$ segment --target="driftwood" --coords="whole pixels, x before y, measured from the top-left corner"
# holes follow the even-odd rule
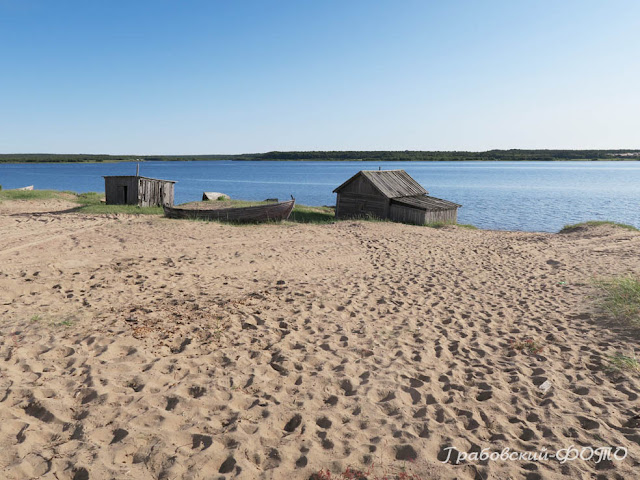
[[[213,209],[194,209],[164,206],[164,212],[166,217],[173,218],[196,219],[207,220],[219,220],[233,222],[241,222],[248,223],[286,220],[289,216],[295,205],[295,199],[289,201],[256,206]]]

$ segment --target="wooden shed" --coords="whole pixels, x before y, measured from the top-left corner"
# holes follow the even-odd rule
[[[174,206],[174,187],[175,181],[157,179],[140,176],[105,176],[105,195],[107,204],[118,204],[137,205],[142,207],[157,206],[161,206],[165,205],[170,206]]]
[[[403,170],[385,170],[383,171],[360,171],[333,191],[337,194],[336,211],[336,218],[353,218],[369,216],[377,218],[407,223],[420,224],[440,222],[453,224],[457,222],[457,210],[461,205],[448,201],[429,196],[427,191],[417,182]]]

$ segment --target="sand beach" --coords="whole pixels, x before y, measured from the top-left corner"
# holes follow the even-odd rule
[[[470,230],[452,226],[438,229],[381,222],[344,221],[326,225],[283,224],[239,226],[131,215],[90,215],[68,211],[77,205],[58,200],[3,202],[0,208],[0,477],[7,479],[307,479],[324,469],[336,476],[348,468],[372,471],[370,478],[402,474],[424,479],[631,479],[640,476],[640,375],[609,371],[607,358],[618,353],[632,355],[639,345],[637,332],[613,322],[596,308],[594,278],[640,272],[640,233],[604,226],[562,234]],[[456,464],[457,451],[555,452],[572,447],[622,447],[627,453],[622,460],[466,460]]]

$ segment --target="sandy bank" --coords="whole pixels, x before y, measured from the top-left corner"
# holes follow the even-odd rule
[[[424,478],[634,478],[640,458],[640,430],[633,417],[638,414],[639,376],[606,373],[607,355],[636,349],[637,337],[604,321],[593,307],[591,278],[640,271],[640,234],[607,227],[565,235],[438,229],[384,223],[344,222],[328,225],[269,225],[240,227],[148,217],[112,217],[67,213],[65,202],[48,203],[4,202],[0,208],[0,478],[277,478],[305,479],[323,467],[337,471],[374,464],[379,472],[406,469]],[[446,448],[529,451],[562,449],[571,446],[625,446],[629,456],[622,462],[469,462],[459,465],[441,463]],[[543,347],[538,355],[517,351],[510,345],[529,339]],[[552,387],[544,392],[539,387],[547,380]]]

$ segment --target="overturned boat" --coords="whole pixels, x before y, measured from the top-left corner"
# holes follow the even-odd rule
[[[287,201],[253,206],[209,209],[164,206],[164,215],[169,218],[186,219],[213,220],[242,223],[253,223],[285,220],[290,216],[295,204],[295,199]]]

